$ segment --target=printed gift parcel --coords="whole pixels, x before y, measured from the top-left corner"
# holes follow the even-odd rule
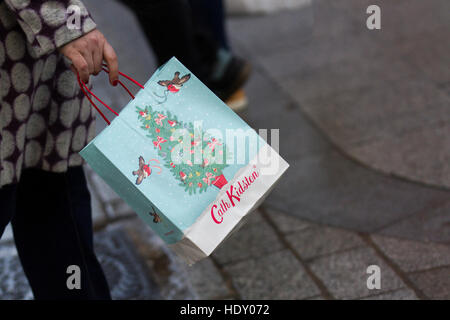
[[[289,166],[266,142],[176,59],[172,58],[169,62],[159,68],[137,95],[103,131],[80,152],[82,156],[99,176],[125,201],[129,204],[142,219],[169,245],[190,264],[209,255],[232,231],[242,219],[259,205]]]

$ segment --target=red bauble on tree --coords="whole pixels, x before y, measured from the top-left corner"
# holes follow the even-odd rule
[[[187,176],[186,175],[184,172],[180,171],[179,175],[180,175],[181,180],[184,182],[185,181]]]

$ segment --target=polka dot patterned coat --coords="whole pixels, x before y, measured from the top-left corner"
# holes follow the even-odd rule
[[[56,49],[94,29],[96,26],[83,4],[77,0],[54,0],[50,1],[30,0],[0,0],[0,187],[13,183],[17,183],[24,168],[36,168],[53,172],[65,172],[69,166],[79,166],[84,162],[78,153],[95,135],[95,124],[94,113],[87,100],[79,89],[76,78],[72,72],[67,61]],[[81,11],[80,28],[69,29],[67,21],[72,16],[66,12],[70,5],[77,5]]]

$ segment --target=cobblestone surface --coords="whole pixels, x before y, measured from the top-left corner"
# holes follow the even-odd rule
[[[224,244],[217,249],[213,255],[216,260],[221,264],[225,264],[242,260],[259,257],[275,251],[279,251],[282,247],[281,243],[277,241],[277,237],[274,231],[265,221],[260,221],[256,223],[252,223],[252,221],[248,221],[239,231],[229,237]]]
[[[409,289],[399,289],[393,291],[379,294],[370,296],[362,299],[363,300],[418,300],[417,296],[415,295],[414,291],[413,291]]]
[[[449,278],[450,271],[450,267],[446,267],[439,269],[431,270],[415,273],[410,275],[411,279],[417,287],[421,289],[426,296],[432,299],[446,299],[446,300],[450,299],[450,276]]]
[[[311,31],[309,38],[292,28],[285,29],[284,36],[296,44],[280,48],[272,45],[268,37],[271,33],[263,33],[265,41],[261,40],[262,35],[254,26],[274,23],[283,19],[285,26],[296,26],[295,21],[302,21],[307,24],[308,10],[303,10],[296,15],[285,13],[273,18],[260,17],[254,22],[244,18],[234,23],[236,30],[245,30],[235,37],[237,41],[246,51],[299,105],[302,110],[323,130],[330,139],[354,158],[383,172],[438,186],[450,187],[448,135],[450,123],[448,118],[450,97],[443,86],[450,81],[449,62],[446,56],[450,48],[447,33],[450,21],[441,14],[450,10],[450,3],[445,0],[381,1],[377,3],[382,9],[382,30],[371,31],[366,28],[366,9],[370,1],[351,0],[341,1],[316,0],[310,9],[314,18],[312,28],[303,25],[302,31]],[[269,43],[274,50],[255,50],[254,40],[259,38],[259,43]],[[423,133],[416,133],[431,126],[441,128]],[[435,154],[436,162],[428,161],[427,154]]]
[[[445,245],[438,245],[434,243],[429,243],[415,242],[407,240],[402,240],[391,238],[377,236],[373,236],[372,238],[376,244],[380,247],[382,251],[400,266],[404,271],[409,272],[445,266],[450,264],[450,247]]]
[[[287,250],[281,251],[261,256],[255,259],[251,259],[227,266],[225,269],[231,276],[234,285],[241,298],[246,299],[301,299],[310,297],[319,294],[319,290],[292,253]]]
[[[161,297],[158,288],[145,269],[142,259],[138,257],[135,249],[128,237],[120,228],[111,227],[104,231],[95,233],[95,249],[100,262],[103,267],[111,290],[111,294],[114,299],[157,299]],[[22,270],[17,253],[13,244],[2,244],[0,247],[0,295],[1,299],[32,299],[32,293]]]
[[[402,288],[406,286],[396,273],[379,257],[376,254],[371,248],[359,248],[344,252],[332,254],[328,256],[315,259],[311,264],[312,271],[317,274],[334,297],[340,299],[354,299],[367,296],[386,291]],[[369,265],[378,265],[382,271],[381,289],[368,290],[367,286],[367,280],[368,276],[366,270]]]
[[[318,226],[314,226],[300,232],[296,232],[286,237],[286,239],[299,254],[303,259],[308,260],[320,256],[357,247],[362,246],[364,243],[357,234],[350,232],[333,228]]]

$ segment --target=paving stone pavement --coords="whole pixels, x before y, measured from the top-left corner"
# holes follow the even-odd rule
[[[319,223],[347,229],[410,239],[416,241],[432,241],[450,244],[450,239],[448,174],[450,129],[449,125],[448,62],[442,50],[449,42],[444,38],[449,21],[441,12],[450,2],[441,0],[417,1],[380,2],[386,19],[379,33],[370,31],[365,27],[366,9],[370,1],[349,0],[341,1],[316,0],[310,8],[265,16],[233,18],[229,21],[234,50],[251,60],[255,71],[246,88],[252,105],[245,117],[255,128],[280,128],[280,153],[291,165],[288,173],[265,202],[267,206]],[[415,64],[406,58],[411,55],[424,58]],[[282,37],[276,31],[278,27],[283,30]],[[427,13],[414,20],[422,11]]]
[[[109,282],[114,299],[450,299],[448,276],[450,268],[450,250],[448,246],[352,232],[313,223],[264,207],[253,213],[246,225],[233,235],[210,257],[191,267],[187,266],[164,244],[162,240],[135,216],[110,222],[105,227],[97,220],[95,238],[96,250]],[[20,266],[12,241],[3,239],[0,248],[0,298],[5,299],[31,299],[32,295]],[[368,290],[367,285],[367,267],[375,264],[381,269],[381,289]],[[273,233],[268,243],[264,238]],[[255,228],[262,232],[255,232]]]
[[[137,254],[135,248],[131,241],[125,232],[113,226],[102,232],[97,232],[95,236],[95,248],[100,262],[105,271],[106,275],[113,299],[160,299],[161,297],[154,281],[146,269],[142,259]],[[0,246],[0,298],[4,300],[13,299],[32,299],[33,297],[31,290],[25,277],[15,248],[12,242],[3,240]]]
[[[263,205],[250,216],[246,224],[215,251],[212,256],[191,267],[186,266],[89,167],[85,168],[92,195],[96,249],[116,299],[450,299],[450,194],[448,190],[408,181],[413,180],[444,187],[448,181],[448,124],[437,125],[448,106],[444,103],[449,96],[449,75],[440,64],[445,51],[445,42],[437,45],[446,23],[444,11],[447,1],[419,2],[415,0],[408,6],[401,0],[398,6],[382,1],[384,29],[395,28],[397,32],[369,33],[365,28],[365,9],[370,1],[329,1],[315,0],[312,7],[264,16],[232,18],[228,23],[235,52],[252,59],[255,71],[246,88],[251,104],[244,117],[254,128],[281,128],[280,154],[292,165],[287,174]],[[119,54],[121,70],[144,82],[155,69],[154,58],[132,15],[113,0],[87,2],[98,24]],[[0,242],[0,299],[32,299],[31,294],[14,249],[12,235],[9,229]],[[94,78],[94,90],[109,103],[120,108],[128,102],[126,95],[107,87],[104,75]],[[381,271],[381,288],[369,290],[367,268],[377,264]],[[414,16],[433,8],[412,26],[407,18],[408,13]],[[378,172],[372,168],[408,178],[402,179]],[[107,17],[120,14],[120,21],[112,21]],[[105,127],[99,118],[97,132]],[[405,101],[398,100],[402,95],[408,95]],[[374,96],[380,104],[370,103]]]
[[[450,80],[448,53],[450,46],[448,39],[449,18],[443,12],[449,12],[450,4],[447,0],[422,0],[377,1],[382,11],[382,30],[371,31],[366,28],[366,9],[372,1],[350,0],[340,1],[316,0],[309,9],[280,14],[275,17],[260,17],[253,19],[236,19],[232,30],[237,30],[235,37],[249,56],[297,102],[304,113],[326,134],[327,138],[353,158],[381,171],[408,179],[446,188],[450,187],[450,151],[448,147],[450,132],[450,97],[446,88]],[[280,40],[271,41],[278,28],[265,32],[270,28],[283,24],[283,40],[294,44],[278,44]],[[302,35],[309,27],[310,37]],[[434,161],[429,161],[428,154],[434,154]],[[267,43],[265,50],[260,50],[255,43],[262,47]],[[301,25],[303,33],[297,32]]]

